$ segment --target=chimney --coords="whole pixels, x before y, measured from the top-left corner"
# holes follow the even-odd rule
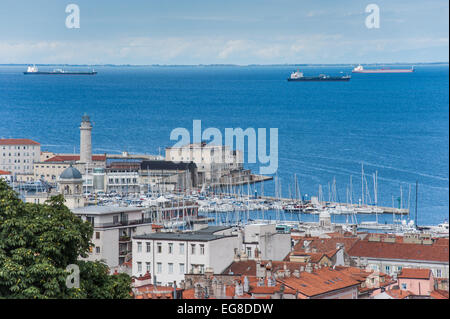
[[[249,285],[249,281],[246,275],[244,278],[244,285],[243,289],[245,293],[248,293],[250,289],[248,288],[250,288]]]
[[[293,276],[297,278],[300,278],[300,273],[298,269],[295,269],[293,272]]]
[[[202,289],[200,285],[201,284],[196,284],[194,290],[194,298],[197,299],[202,299]]]
[[[312,265],[312,264],[308,262],[306,267],[305,270],[306,272],[311,273],[312,273],[313,270]]]
[[[243,295],[243,288],[242,284],[240,280],[238,280],[236,281],[235,292],[235,296],[239,296],[238,297]]]
[[[175,280],[173,283],[173,299],[177,299],[177,285]]]

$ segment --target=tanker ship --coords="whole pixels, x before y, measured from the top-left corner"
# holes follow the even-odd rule
[[[351,77],[351,76],[347,75],[341,76],[330,76],[322,74],[321,74],[317,76],[304,76],[303,73],[298,70],[298,71],[291,73],[290,77],[286,80],[289,81],[349,81]]]
[[[362,65],[359,65],[353,69],[352,72],[353,73],[410,73],[414,72],[414,67],[412,67],[409,69],[383,69],[385,68],[379,69],[364,69]]]
[[[35,66],[28,66],[27,71],[23,72],[26,75],[34,74],[37,75],[94,75],[98,73],[94,70],[86,72],[82,72],[66,71],[62,69],[55,69],[52,71],[38,71],[38,68]]]

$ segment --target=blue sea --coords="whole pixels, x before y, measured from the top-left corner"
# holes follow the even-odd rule
[[[353,74],[350,82],[287,82],[286,78],[295,69],[291,66],[247,66],[97,67],[97,76],[24,76],[25,66],[0,66],[0,138],[30,138],[40,142],[45,150],[71,153],[79,151],[79,124],[83,113],[89,114],[93,123],[93,149],[95,153],[116,153],[127,151],[131,153],[164,154],[164,148],[175,144],[169,139],[173,128],[183,127],[192,132],[193,120],[202,120],[202,128],[217,127],[223,134],[225,128],[278,128],[279,159],[277,176],[281,184],[282,195],[286,197],[293,193],[294,173],[298,176],[301,194],[316,197],[321,184],[324,199],[328,201],[334,178],[336,182],[336,196],[341,202],[346,200],[351,175],[353,182],[353,202],[357,202],[361,195],[361,163],[363,163],[372,202],[374,197],[372,174],[378,173],[378,203],[384,206],[399,206],[398,198],[402,198],[402,207],[410,207],[413,215],[415,204],[415,184],[418,180],[418,224],[438,224],[449,217],[449,69],[448,65],[420,65],[413,74]],[[350,74],[351,66],[310,66],[301,68],[305,75],[327,74],[331,75]],[[274,181],[264,183],[265,195],[275,193]],[[245,165],[258,173],[259,164]],[[50,70],[54,68],[41,66],[40,70]]]

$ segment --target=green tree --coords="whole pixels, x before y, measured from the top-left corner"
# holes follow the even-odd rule
[[[37,204],[23,203],[15,191],[0,179],[0,298],[130,298],[131,284],[131,279],[127,274],[109,275],[107,266],[100,262],[87,262],[78,260],[79,256],[86,257],[91,245],[90,240],[94,231],[91,224],[74,215],[64,204],[64,199],[62,195],[54,196],[44,204]],[[65,268],[70,264],[78,264],[80,269],[80,288],[66,288],[66,280],[68,273]]]

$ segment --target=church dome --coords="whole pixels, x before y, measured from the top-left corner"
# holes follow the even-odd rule
[[[60,176],[60,179],[82,179],[82,177],[81,173],[77,169],[72,166],[70,166],[63,171]]]

